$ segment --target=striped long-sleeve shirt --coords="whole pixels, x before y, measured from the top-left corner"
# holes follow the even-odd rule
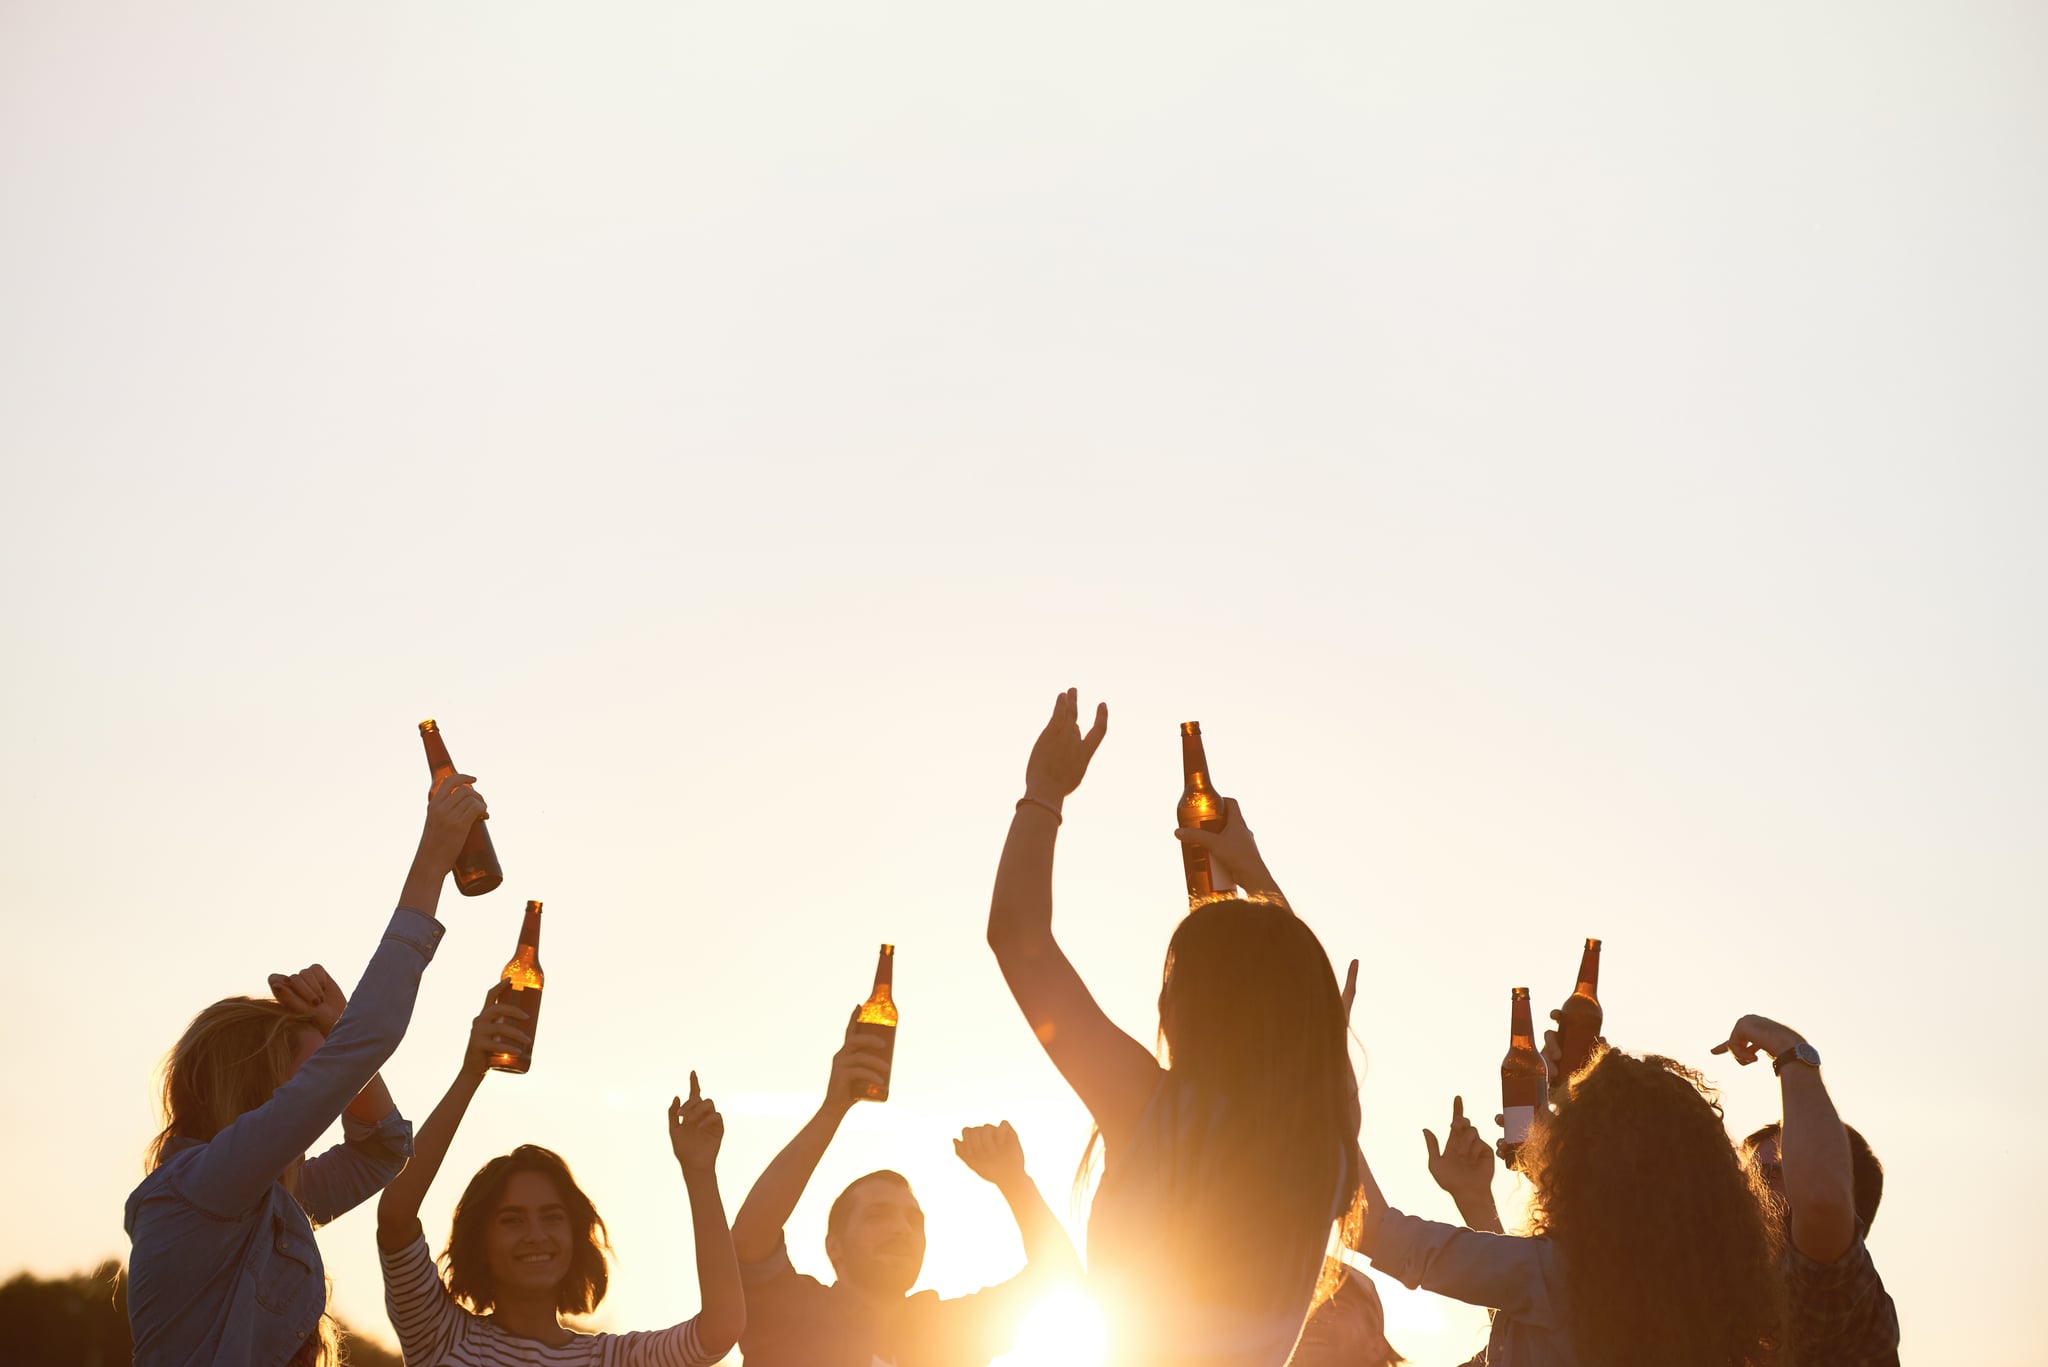
[[[471,1314],[449,1295],[423,1236],[404,1248],[381,1252],[387,1313],[397,1334],[407,1367],[711,1367],[720,1359],[706,1352],[698,1339],[696,1316],[664,1330],[579,1335],[562,1346],[550,1346],[503,1330],[488,1317]]]

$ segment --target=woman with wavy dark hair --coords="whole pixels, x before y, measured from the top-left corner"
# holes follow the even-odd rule
[[[1053,843],[1065,798],[1078,786],[1107,726],[1105,707],[1085,737],[1078,728],[1076,694],[1066,691],[1034,746],[996,879],[987,936],[1014,996],[1040,1043],[1093,1115],[1102,1148],[1102,1171],[1089,1218],[1089,1280],[1109,1317],[1114,1360],[1122,1367],[1279,1367],[1287,1361],[1312,1306],[1335,1287],[1324,1266],[1335,1227],[1354,1217],[1363,1167],[1344,998],[1321,943],[1291,911],[1266,869],[1234,803],[1223,833],[1176,832],[1205,845],[1249,896],[1211,901],[1188,913],[1171,938],[1162,975],[1158,1032],[1162,1058],[1117,1027],[1100,1008],[1051,932]]]
[[[1569,1096],[1553,1115],[1539,1107],[1539,1122],[1520,1155],[1533,1190],[1532,1227],[1528,1237],[1486,1233],[1411,1217],[1387,1207],[1368,1173],[1368,1209],[1355,1246],[1381,1270],[1406,1283],[1494,1310],[1488,1360],[1528,1367],[1746,1367],[1771,1360],[1781,1333],[1782,1310],[1776,1239],[1757,1185],[1740,1162],[1713,1093],[1699,1074],[1667,1058],[1606,1051],[1569,1081]]]
[[[715,1171],[724,1122],[691,1073],[689,1098],[674,1098],[668,1113],[669,1140],[684,1181],[692,1216],[701,1312],[665,1329],[618,1334],[580,1332],[561,1320],[594,1311],[608,1290],[608,1233],[594,1205],[559,1154],[538,1145],[523,1145],[488,1162],[473,1176],[457,1204],[441,1273],[430,1252],[418,1212],[495,1053],[530,1050],[527,1012],[496,999],[495,987],[472,1025],[456,1080],[419,1130],[412,1161],[380,1198],[377,1230],[389,1315],[409,1367],[709,1367],[725,1358],[744,1328],[744,1298]]]

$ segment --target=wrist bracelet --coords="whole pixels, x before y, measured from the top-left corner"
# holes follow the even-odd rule
[[[1017,810],[1021,810],[1024,805],[1028,803],[1043,809],[1053,815],[1056,825],[1063,824],[1063,815],[1059,808],[1050,803],[1035,797],[1027,795],[1020,798],[1015,805]]]

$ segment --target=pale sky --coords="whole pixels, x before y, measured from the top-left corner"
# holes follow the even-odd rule
[[[823,1211],[844,1180],[882,1164],[908,1173],[931,1213],[926,1283],[951,1294],[1009,1275],[1020,1254],[1002,1203],[949,1153],[961,1125],[1011,1117],[1061,1211],[1086,1120],[1029,1035],[981,939],[988,889],[1029,744],[1059,687],[1111,703],[1111,734],[1064,825],[1056,926],[1107,1010],[1149,1040],[1160,957],[1182,903],[1172,825],[1179,720],[1195,717],[1292,898],[1337,959],[1360,956],[1366,1152],[1398,1205],[1447,1219],[1420,1141],[1458,1092],[1492,1115],[1511,985],[1561,1001],[1586,934],[1604,937],[1608,1037],[1706,1067],[1739,1134],[1776,1114],[1774,1079],[1706,1052],[1746,1010],[1800,1027],[1891,1174],[1872,1242],[1915,1360],[2030,1363],[2044,1193],[2034,1172],[2048,791],[2048,561],[2041,332],[2048,280],[2048,15],[2021,2],[1770,6],[1225,4],[7,4],[0,25],[0,817],[11,986],[0,998],[8,1204],[0,1266],[61,1274],[125,1252],[120,1213],[152,1129],[151,1070],[198,1007],[316,959],[353,984],[404,875],[425,786],[414,722],[432,714],[492,802],[505,888],[443,904],[448,933],[388,1079],[409,1116],[431,1109],[530,896],[547,901],[548,1007],[533,1074],[486,1085],[427,1204],[436,1249],[468,1174],[519,1141],[556,1146],[587,1182],[622,1255],[601,1325],[651,1328],[698,1308],[663,1106],[694,1066],[729,1115],[720,1175],[730,1209],[812,1104],[880,940],[899,944],[896,1099],[856,1112],[790,1229],[799,1265],[823,1275]],[[1484,1339],[1481,1311],[1390,1288],[1390,1338],[1423,1367],[1460,1362]],[[387,1342],[368,1208],[320,1235],[340,1314]]]

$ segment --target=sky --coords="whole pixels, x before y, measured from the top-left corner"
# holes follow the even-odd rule
[[[1338,962],[1357,956],[1365,1151],[1396,1205],[1453,1219],[1422,1162],[1456,1095],[1493,1102],[1511,986],[1561,1002],[1586,935],[1603,937],[1608,1038],[1705,1067],[1738,1135],[1777,1114],[1773,1078],[1707,1053],[1750,1010],[1799,1027],[1890,1174],[1872,1244],[1913,1356],[2027,1363],[2045,1195],[2033,1169],[2048,776],[2048,422],[2040,395],[2048,269],[2048,13],[2023,3],[1622,6],[1127,3],[79,5],[0,3],[0,890],[13,974],[0,1006],[8,1197],[0,1269],[65,1273],[126,1252],[120,1213],[153,1127],[151,1072],[196,1009],[316,960],[352,984],[403,881],[425,793],[415,722],[433,715],[491,803],[505,887],[442,905],[448,931],[388,1080],[409,1116],[432,1108],[531,897],[547,902],[548,1006],[533,1073],[484,1086],[424,1211],[436,1248],[467,1174],[520,1141],[557,1147],[586,1182],[621,1256],[600,1326],[654,1327],[696,1310],[688,1221],[663,1114],[694,1068],[729,1118],[720,1174],[728,1209],[811,1108],[881,940],[896,942],[902,1023],[892,1101],[853,1114],[789,1228],[799,1266],[822,1275],[824,1208],[845,1180],[881,1165],[909,1174],[931,1216],[925,1284],[953,1294],[1009,1276],[1020,1249],[999,1197],[949,1153],[960,1127],[1009,1117],[1062,1214],[1087,1122],[1012,1006],[982,938],[989,886],[1028,748],[1060,687],[1111,705],[1110,734],[1062,829],[1055,928],[1108,1012],[1149,1041],[1161,955],[1183,903],[1172,826],[1179,721],[1200,719],[1219,787],[1240,800],[1278,877]],[[1392,1342],[1424,1366],[1460,1362],[1484,1339],[1482,1312],[1384,1283]],[[388,1341],[367,1209],[319,1235],[340,1315]]]

